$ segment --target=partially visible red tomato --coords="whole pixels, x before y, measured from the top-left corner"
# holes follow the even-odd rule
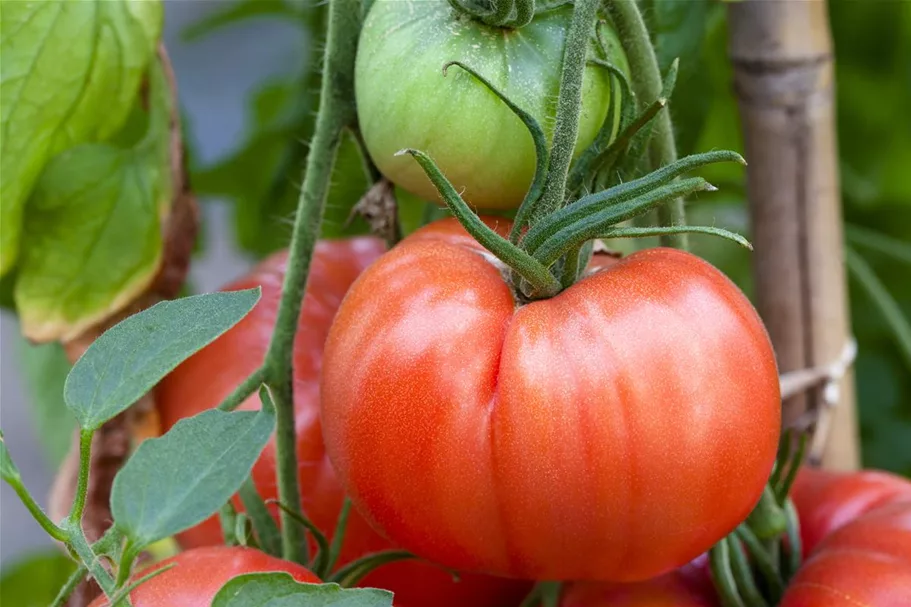
[[[331,539],[344,495],[324,450],[319,413],[319,375],[322,364],[322,352],[329,326],[350,284],[385,248],[380,239],[358,238],[347,241],[320,241],[315,250],[294,348],[294,395],[300,484],[304,509],[313,522]],[[262,363],[272,333],[286,267],[286,253],[279,253],[264,261],[247,276],[226,286],[226,291],[262,286],[262,299],[239,324],[178,367],[160,383],[156,396],[164,431],[178,421],[218,405],[246,377]],[[420,561],[403,561],[382,566],[363,580],[362,585],[385,588],[395,592],[397,607],[453,606],[508,607],[519,604],[531,586],[529,582],[500,579],[465,573],[457,583],[446,570]],[[342,565],[366,554],[394,547],[376,533],[357,512],[351,511],[340,561]],[[276,498],[274,442],[270,442],[252,471],[256,486],[265,499]],[[179,535],[179,542],[185,547],[221,544],[221,532],[217,518],[213,518]],[[255,409],[261,405],[254,394],[240,408]]]
[[[742,521],[757,502],[773,465],[779,437],[780,393],[774,354],[764,327],[749,301],[723,274],[696,256],[670,249],[643,250],[590,275],[553,298],[522,305],[516,298],[489,254],[450,219],[423,227],[369,267],[350,289],[333,324],[326,346],[322,384],[322,422],[327,451],[352,498],[393,541],[416,553],[454,568],[541,579],[636,581],[672,570],[698,556]],[[510,228],[507,220],[487,219],[501,232]]]
[[[826,471],[805,466],[800,471],[790,494],[799,515],[804,554],[809,555],[822,540],[838,528],[880,505],[898,500],[911,499],[911,481],[890,473],[876,470],[866,470],[850,473]]]
[[[791,582],[779,607],[908,607],[911,603],[911,501],[894,501],[869,511],[859,518],[840,527],[822,541]]]
[[[190,550],[156,564],[134,575],[134,580],[173,563],[172,568],[142,583],[129,594],[134,607],[210,607],[212,600],[223,585],[232,578],[246,573],[287,572],[298,582],[321,583],[320,579],[304,567],[295,563],[279,559],[254,549],[241,547],[214,546]],[[103,595],[91,603],[90,607],[107,607],[108,601]]]
[[[577,582],[569,585],[565,590],[559,607],[719,607],[719,602],[706,570],[705,555],[692,563],[672,572],[650,580],[628,584],[617,584],[593,582]]]

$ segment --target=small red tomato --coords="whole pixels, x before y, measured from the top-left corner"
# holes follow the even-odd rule
[[[173,563],[172,568],[142,583],[129,594],[133,607],[210,607],[213,599],[222,586],[232,578],[246,573],[287,572],[298,582],[321,583],[320,579],[303,566],[276,558],[254,549],[241,547],[215,546],[190,550],[156,564],[134,576],[134,580]],[[90,607],[107,607],[108,601],[103,595],[91,603]]]
[[[332,320],[351,282],[386,249],[378,238],[357,238],[348,240],[319,242],[315,250],[294,348],[294,391],[299,479],[305,513],[331,540],[345,495],[324,450],[319,413],[319,375],[322,365],[323,346]],[[243,278],[228,285],[226,291],[262,286],[261,301],[240,323],[178,367],[159,384],[156,399],[164,431],[180,420],[216,406],[244,379],[261,364],[271,338],[286,268],[286,252],[271,256]],[[360,584],[393,590],[397,607],[464,607],[512,607],[519,604],[532,586],[530,582],[500,579],[476,574],[463,574],[457,582],[448,571],[425,562],[410,560],[384,565],[369,574]],[[350,513],[339,566],[370,553],[395,547],[376,533],[355,510]],[[265,500],[277,498],[274,442],[270,442],[253,469],[254,482]],[[219,521],[214,517],[178,536],[183,547],[214,545],[222,542]],[[252,395],[240,409],[259,409],[258,396]],[[242,510],[239,500],[234,504]]]
[[[780,397],[776,363],[768,336],[754,308],[738,288],[710,264],[686,252],[660,248],[638,252],[603,270],[594,272],[553,298],[522,305],[504,279],[502,267],[452,219],[421,228],[369,267],[351,287],[334,321],[326,346],[322,382],[322,423],[327,452],[356,505],[394,542],[428,559],[458,569],[537,579],[636,581],[666,573],[703,553],[740,523],[757,502],[773,466],[779,437]],[[486,220],[502,232],[510,229],[507,220]]]
[[[904,499],[911,499],[911,481],[893,474],[876,470],[867,470],[850,473],[827,471],[805,466],[800,471],[790,494],[799,515],[804,554],[811,554],[820,541],[840,527],[882,504]]]
[[[822,541],[791,582],[779,607],[908,607],[911,603],[911,501],[894,501],[869,511],[862,516],[840,527]]]

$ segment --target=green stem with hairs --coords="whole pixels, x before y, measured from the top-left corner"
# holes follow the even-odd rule
[[[548,169],[543,192],[531,216],[531,225],[563,205],[568,175],[577,138],[582,102],[583,79],[588,57],[589,42],[593,32],[599,0],[576,0],[573,9],[573,15],[566,39],[554,132]]]
[[[399,151],[396,155],[411,154],[420,165],[440,193],[443,200],[465,229],[482,245],[531,284],[535,292],[547,296],[553,295],[560,291],[560,283],[546,268],[533,257],[498,234],[484,223],[468,206],[461,198],[455,188],[442,173],[430,157],[418,150],[407,149]]]
[[[629,0],[609,0],[608,8],[623,41],[631,73],[636,75],[632,83],[633,91],[640,103],[645,103],[658,98],[661,94],[663,84],[657,58],[648,31],[637,2]],[[669,112],[665,111],[657,117],[649,148],[650,163],[654,169],[674,162],[677,158],[676,144]],[[677,198],[658,208],[659,222],[665,226],[677,226],[686,224],[684,204],[682,198]],[[685,234],[669,234],[661,238],[661,245],[684,249],[688,248]]]
[[[275,328],[264,363],[264,381],[271,387],[276,409],[277,478],[279,499],[289,510],[281,510],[282,558],[300,563],[306,563],[306,538],[302,528],[294,522],[289,512],[301,512],[301,497],[299,492],[292,376],[292,362],[293,346],[314,248],[319,235],[332,171],[343,130],[356,122],[353,87],[354,64],[362,17],[360,0],[332,0],[329,9],[327,40],[322,69],[323,76],[317,119],[308,157],[289,250],[288,267],[284,280]]]
[[[580,246],[587,240],[597,237],[616,224],[644,213],[657,206],[677,197],[700,191],[711,191],[715,188],[701,178],[688,178],[653,190],[629,201],[613,205],[589,215],[549,236],[533,253],[534,257],[546,267],[550,267],[564,254],[572,248]]]

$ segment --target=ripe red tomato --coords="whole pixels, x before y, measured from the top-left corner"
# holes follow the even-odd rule
[[[840,527],[822,541],[791,582],[779,607],[906,607],[911,604],[911,501],[894,501],[869,511],[862,516]]]
[[[131,592],[130,597],[134,607],[210,607],[212,600],[225,583],[238,575],[263,572],[289,572],[297,582],[320,583],[320,579],[304,567],[293,562],[285,561],[250,548],[238,547],[214,546],[190,550],[156,564],[133,577],[135,579],[170,564],[174,567],[144,582]],[[107,607],[109,603],[103,595],[91,603],[90,607]]]
[[[599,582],[577,582],[569,585],[565,590],[559,607],[718,607],[719,603],[709,577],[706,572],[705,556],[692,563],[654,579],[626,584],[615,584]]]
[[[879,506],[894,501],[911,499],[911,481],[890,473],[876,470],[868,470],[852,473],[826,471],[805,466],[801,469],[790,494],[799,514],[804,554],[811,554],[818,543],[840,527]]]
[[[717,270],[694,255],[662,248],[639,252],[589,276],[551,299],[520,305],[491,257],[451,219],[425,226],[369,267],[353,285],[339,310],[326,343],[322,384],[322,420],[327,452],[356,505],[393,541],[420,555],[453,568],[537,579],[637,581],[669,571],[700,555],[743,520],[759,498],[774,461],[779,435],[781,397],[772,346],[758,315],[743,294]],[[489,219],[489,224],[508,231],[508,221]]]
[[[320,242],[315,250],[294,350],[294,394],[298,443],[299,475],[304,509],[313,522],[331,539],[344,495],[324,450],[319,415],[319,373],[322,366],[322,350],[330,324],[349,285],[385,248],[378,239],[362,238],[349,240]],[[286,263],[286,253],[274,254],[246,277],[227,286],[227,291],[262,286],[262,298],[252,312],[226,334],[179,366],[159,386],[156,396],[164,431],[181,419],[216,406],[263,360],[274,325]],[[457,583],[444,569],[417,561],[403,561],[382,566],[363,580],[362,585],[393,590],[397,607],[451,606],[506,607],[520,603],[531,583],[466,574]],[[361,516],[352,511],[349,520],[339,564],[394,546],[373,531]],[[253,469],[253,478],[264,499],[276,498],[274,443],[270,443]],[[178,536],[183,547],[212,545],[222,543],[219,523],[215,517]],[[255,394],[240,407],[253,410],[261,405]]]

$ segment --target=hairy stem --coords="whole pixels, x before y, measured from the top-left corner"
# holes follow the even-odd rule
[[[77,486],[74,503],[68,518],[68,526],[73,527],[80,526],[85,507],[88,488],[89,475],[91,464],[91,449],[94,432],[93,430],[80,430],[80,459]]]
[[[628,0],[611,0],[608,5],[610,12],[619,31],[628,60],[631,73],[636,75],[632,83],[633,91],[640,103],[649,103],[661,96],[662,86],[662,79],[656,56],[644,21],[637,2]],[[663,111],[657,117],[649,148],[649,157],[652,168],[659,168],[676,160],[677,154],[671,119],[668,111]],[[659,222],[665,226],[677,226],[686,224],[684,205],[682,198],[678,198],[658,208]],[[684,249],[688,248],[686,235],[681,233],[662,236],[661,245]]]
[[[587,51],[594,27],[596,10],[599,4],[598,0],[577,0],[574,6],[573,16],[567,36],[562,71],[556,119],[549,165],[543,193],[539,201],[535,206],[532,223],[562,206],[565,193],[568,174],[578,133],[578,128],[582,102],[583,79],[587,61]]]
[[[275,328],[264,365],[266,382],[272,389],[276,410],[277,479],[279,499],[290,511],[281,511],[282,551],[283,558],[301,563],[306,562],[306,538],[302,528],[294,523],[291,513],[302,512],[298,480],[292,376],[293,346],[314,248],[319,235],[332,171],[343,129],[356,122],[353,88],[353,77],[357,40],[361,25],[361,0],[332,0],[329,11],[327,43],[323,61],[323,77],[316,125],[307,160],[289,252],[288,270],[285,276]]]

